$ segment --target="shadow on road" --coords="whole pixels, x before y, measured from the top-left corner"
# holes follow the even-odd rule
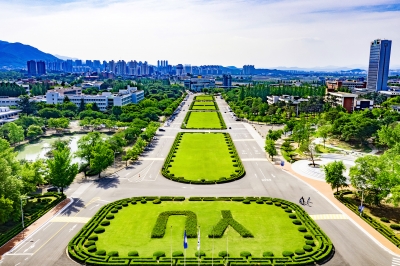
[[[102,179],[95,180],[96,185],[97,183],[97,188],[106,189],[113,188],[117,188],[120,183],[120,180],[116,177],[106,177],[104,178],[100,178]]]
[[[74,198],[74,203],[69,206],[62,214],[66,216],[69,216],[76,213],[80,211],[80,209],[84,207],[85,206],[84,202],[80,199],[78,198]]]

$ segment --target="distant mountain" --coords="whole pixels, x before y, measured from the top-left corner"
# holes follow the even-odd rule
[[[58,59],[65,60],[78,60],[78,58],[76,58],[65,56],[55,54],[54,56],[58,58]]]
[[[26,68],[26,62],[30,60],[41,60],[50,61],[57,60],[58,58],[50,54],[42,52],[36,48],[29,45],[25,45],[20,43],[11,43],[4,41],[0,41],[0,68],[8,67],[11,68]]]

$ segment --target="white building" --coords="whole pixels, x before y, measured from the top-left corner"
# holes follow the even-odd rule
[[[186,88],[188,88],[192,91],[200,92],[202,89],[207,88],[215,88],[215,79],[205,78],[197,77],[199,78],[192,78],[184,80],[184,84]]]
[[[8,122],[12,122],[18,119],[18,113],[22,111],[20,110],[10,110],[10,108],[8,107],[0,107],[0,125],[2,125]]]
[[[7,106],[5,107],[14,106],[14,107],[18,106],[18,103],[20,99],[16,97],[0,96],[0,106]]]

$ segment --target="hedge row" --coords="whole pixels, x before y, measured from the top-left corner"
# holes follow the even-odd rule
[[[191,211],[167,211],[160,213],[153,228],[151,235],[151,238],[162,238],[164,237],[167,224],[169,217],[173,215],[182,215],[186,216],[185,227],[188,239],[189,238],[196,238],[197,236],[197,217],[195,213]]]
[[[250,238],[254,237],[252,233],[242,225],[233,218],[230,210],[221,210],[222,218],[213,229],[209,235],[207,236],[210,238],[221,238],[224,234],[225,230],[227,229],[229,225],[243,237],[246,238]]]
[[[390,229],[386,226],[382,224],[378,221],[367,214],[363,213],[361,217],[361,218],[371,226],[385,237],[395,245],[399,248],[400,248],[400,238]],[[358,207],[358,206],[354,204],[351,200],[343,196],[347,194],[352,194],[352,192],[348,190],[343,190],[345,191],[339,191],[339,193],[334,193],[335,198],[336,198],[343,204],[352,211],[357,214],[359,214]]]
[[[194,107],[196,102],[205,102],[203,101],[193,101],[190,106],[189,109],[190,110],[197,111],[202,109],[193,109],[193,107]],[[213,107],[214,105],[216,111],[220,110],[219,109],[218,105],[214,100],[213,105]],[[197,106],[212,106],[212,105],[195,105]],[[204,109],[207,110],[211,110],[209,109]],[[210,101],[205,101],[208,102]]]
[[[283,212],[288,212],[288,218],[295,220],[299,220],[301,224],[306,230],[304,237],[305,244],[302,249],[284,251],[282,254],[274,254],[269,251],[265,251],[262,258],[251,257],[250,252],[243,252],[243,255],[248,255],[241,258],[228,257],[226,253],[223,259],[219,258],[215,260],[214,265],[219,265],[227,263],[231,265],[275,265],[296,265],[294,266],[321,264],[329,260],[334,252],[334,248],[331,241],[301,207],[296,204],[281,199],[265,197],[222,197],[227,200],[247,201],[251,204],[255,204],[260,201],[281,208]],[[68,250],[70,257],[81,264],[98,266],[125,265],[171,265],[171,258],[167,258],[160,256],[153,256],[153,258],[142,258],[134,256],[141,255],[136,252],[130,252],[131,256],[127,254],[120,254],[116,251],[100,251],[103,253],[97,254],[95,243],[98,238],[94,232],[106,218],[112,210],[118,210],[130,204],[138,204],[138,200],[146,202],[147,197],[135,197],[117,201],[103,206],[97,213],[80,231],[70,242],[68,246]],[[212,265],[211,258],[204,258],[202,255],[200,265]],[[222,214],[224,220],[234,219],[229,211],[224,211]],[[198,264],[197,258],[187,258],[186,265]],[[172,259],[172,265],[183,265],[182,259]],[[189,216],[191,212],[171,212],[171,215],[185,215]],[[218,200],[218,198],[210,197],[191,197],[199,200],[210,199]],[[196,232],[197,222],[185,227],[188,235],[188,227],[192,226]],[[166,224],[167,214],[164,214],[162,224]],[[230,225],[240,232],[241,228],[237,229],[237,225],[232,225],[230,220]],[[165,251],[157,251],[157,255],[161,253],[165,256]],[[170,200],[170,197],[158,197],[163,198]],[[148,197],[151,199],[155,197]]]
[[[186,126],[190,118],[190,115],[194,112],[216,112],[219,118],[220,122],[221,128],[187,128],[189,129],[198,129],[202,130],[205,129],[216,130],[227,129],[227,127],[221,113],[219,111],[211,110],[203,110],[205,111],[198,110],[200,111],[195,110],[197,111],[193,111],[187,112],[187,113],[181,126],[182,129],[186,129],[187,127]]]
[[[208,96],[212,98],[213,99],[208,100],[200,99],[205,96],[203,95],[199,95],[201,96],[196,96],[194,97],[194,101],[215,101],[215,100],[214,96]]]
[[[35,198],[40,199],[51,197],[56,197],[56,199],[50,202],[42,200],[40,201],[48,204],[41,209],[32,214],[29,215],[29,218],[27,217],[28,215],[24,215],[25,217],[24,222],[25,228],[29,226],[40,218],[50,210],[55,207],[55,206],[66,198],[67,197],[63,194],[55,192],[46,192],[48,193],[40,194],[34,194],[30,195],[31,198]],[[0,233],[0,247],[2,246],[15,236],[20,233],[23,229],[21,223],[19,223],[5,233]]]
[[[217,180],[188,180],[183,177],[175,177],[173,173],[172,175],[169,170],[170,165],[179,147],[178,147],[184,133],[185,134],[193,134],[193,133],[187,133],[179,132],[177,136],[163,165],[161,172],[163,176],[171,180],[178,182],[192,184],[212,184],[225,183],[240,179],[245,175],[245,170],[243,165],[237,152],[233,142],[229,134],[227,133],[207,133],[210,134],[224,134],[225,141],[228,146],[231,150],[230,151],[230,155],[232,159],[237,165],[238,170],[236,170],[235,174],[232,174],[228,177],[222,177]],[[199,133],[194,133],[195,135]]]

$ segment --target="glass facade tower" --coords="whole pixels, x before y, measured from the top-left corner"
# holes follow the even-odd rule
[[[367,89],[377,91],[384,91],[388,90],[387,84],[389,71],[389,66],[391,49],[391,45],[392,41],[390,40],[382,40],[378,39],[371,42],[370,51],[369,65],[367,81]]]

